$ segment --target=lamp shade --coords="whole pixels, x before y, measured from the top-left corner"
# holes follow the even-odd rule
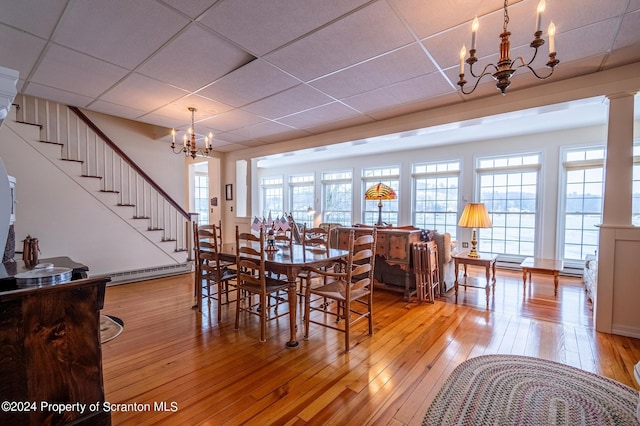
[[[457,226],[469,228],[492,228],[492,223],[484,203],[467,203]]]
[[[397,196],[394,190],[390,187],[382,183],[378,183],[368,189],[365,193],[365,200],[396,200]]]

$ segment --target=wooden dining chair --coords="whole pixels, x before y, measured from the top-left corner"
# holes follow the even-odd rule
[[[219,323],[222,318],[222,306],[230,303],[229,294],[235,290],[236,271],[232,268],[234,263],[221,260],[220,253],[222,245],[221,240],[221,225],[199,225],[195,222],[193,222],[196,257],[196,267],[195,275],[196,285],[201,285],[203,289],[203,295],[207,298],[209,305],[213,299],[217,302],[217,315]]]
[[[260,317],[260,342],[266,342],[266,330],[267,318],[274,319],[289,314],[289,310],[269,316],[271,308],[268,304],[267,298],[272,295],[277,298],[281,297],[279,291],[288,289],[289,285],[288,281],[270,277],[265,266],[265,258],[264,235],[261,229],[259,236],[249,233],[240,233],[238,227],[236,229],[237,287],[235,329],[239,330],[240,312],[246,312]],[[259,302],[255,305],[252,299],[254,295],[258,296]]]
[[[315,227],[309,227],[303,226],[302,239],[302,243],[305,247],[305,249],[318,250],[328,254],[330,247],[330,226],[325,228]],[[319,280],[321,284],[326,284],[327,280],[327,276],[320,276],[309,270],[305,270],[298,275],[299,281],[299,288],[298,292],[301,308],[305,295],[305,288],[312,285]],[[322,269],[327,270],[327,268]]]
[[[327,283],[317,286],[305,286],[305,313],[304,318],[305,328],[304,337],[309,338],[309,327],[312,323],[343,332],[345,336],[345,352],[350,351],[350,332],[353,325],[364,319],[368,320],[368,334],[373,336],[373,319],[372,314],[373,292],[373,273],[375,262],[376,229],[372,227],[371,234],[362,235],[356,238],[354,230],[350,230],[348,247],[349,253],[342,272],[312,268],[308,268],[315,274],[328,278]],[[313,295],[337,301],[336,307],[321,300],[312,301]],[[322,312],[321,316],[311,316],[312,312]],[[332,321],[334,317],[336,321]]]

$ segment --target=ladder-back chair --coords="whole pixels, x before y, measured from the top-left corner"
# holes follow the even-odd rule
[[[309,325],[312,323],[343,332],[345,336],[345,352],[350,351],[350,332],[353,325],[362,320],[368,319],[368,334],[373,336],[373,319],[372,314],[373,292],[373,273],[375,261],[376,229],[372,228],[371,233],[356,238],[354,230],[350,230],[348,247],[349,253],[342,272],[312,268],[308,268],[315,274],[328,278],[327,283],[317,286],[305,286],[305,314],[304,318],[305,326],[305,338],[309,338]],[[322,301],[326,298],[337,301],[336,306]],[[311,301],[311,296],[319,296],[319,300]],[[321,312],[321,315],[312,317],[312,312]],[[329,322],[332,318],[336,318],[336,322]],[[343,325],[339,326],[342,321]]]

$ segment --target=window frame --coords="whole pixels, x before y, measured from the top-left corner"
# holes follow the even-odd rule
[[[322,173],[320,182],[322,194],[322,204],[321,221],[325,223],[340,223],[344,226],[353,226],[353,188],[354,184],[353,177],[354,173],[352,169],[341,169],[343,170],[323,171]],[[327,185],[339,185],[341,184],[346,184],[350,185],[350,195],[349,200],[350,206],[350,210],[329,210],[327,204]],[[334,212],[342,212],[344,217],[346,218],[345,212],[349,212],[349,223],[342,223],[334,218],[326,217],[330,215]],[[344,174],[344,177],[337,177],[340,174]],[[332,175],[336,177],[331,177]]]
[[[486,247],[488,242],[495,239],[483,237],[488,231],[492,236],[500,226],[495,225],[500,222],[495,220],[496,214],[493,205],[487,205],[488,212],[494,226],[488,229],[477,229],[477,236],[479,251],[497,253],[502,260],[512,259],[520,261],[527,257],[539,257],[542,250],[540,239],[542,215],[540,208],[543,195],[541,180],[544,173],[544,154],[539,151],[527,151],[523,152],[516,152],[503,155],[495,155],[476,157],[474,173],[475,185],[475,201],[484,202],[482,196],[482,176],[488,175],[507,174],[507,181],[510,174],[536,172],[535,184],[536,190],[534,204],[535,211],[532,228],[526,228],[518,227],[518,239],[519,249],[517,253],[493,252],[494,243],[489,243],[490,250]],[[532,229],[533,237],[531,253],[522,254],[521,248],[523,244],[522,237],[522,229]],[[499,240],[505,240],[505,251],[508,241],[515,241],[508,238],[508,229],[514,227],[504,226],[505,237]],[[488,160],[500,163],[492,167],[481,165]],[[537,162],[527,162],[523,160],[537,156]],[[509,164],[512,160],[516,162],[518,158],[524,161],[520,164]],[[511,215],[505,211],[505,224]],[[505,201],[509,200],[508,194],[505,194]]]
[[[377,183],[382,183],[391,187],[396,193],[397,198],[394,200],[383,200],[382,217],[384,223],[389,223],[395,226],[399,226],[400,218],[400,202],[401,168],[398,164],[397,166],[389,166],[369,167],[361,169],[361,203],[361,215],[360,219],[363,224],[374,225],[377,223],[379,212],[378,201],[372,200],[365,200],[365,193],[369,188]],[[371,210],[367,210],[367,206],[371,206],[373,203],[376,207]],[[395,214],[395,221],[391,220],[387,221],[385,219],[390,219]],[[366,218],[370,213],[372,220],[370,221]],[[395,208],[389,211],[390,206]]]
[[[428,229],[435,229],[442,233],[448,232],[453,240],[457,240],[457,224],[459,219],[461,170],[462,160],[451,160],[417,163],[413,164],[411,177],[412,185],[411,215],[413,225]],[[418,180],[423,179],[448,179],[454,176],[457,181],[455,201],[456,206],[454,211],[447,210],[443,213],[445,218],[444,223],[444,228],[439,227],[436,217],[441,212],[425,210],[418,212]],[[417,218],[417,214],[434,214],[434,220],[433,225],[421,224]],[[449,223],[448,218],[453,215],[453,222]],[[451,202],[447,194],[446,204]],[[446,170],[438,170],[441,166],[446,167]],[[425,167],[424,171],[416,170],[421,167]],[[426,187],[425,192],[430,191]],[[434,170],[429,170],[429,168],[434,168]],[[447,192],[449,191],[449,187],[447,187]]]

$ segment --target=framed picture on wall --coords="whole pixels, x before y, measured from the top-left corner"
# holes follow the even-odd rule
[[[226,184],[225,187],[225,199],[228,200],[233,200],[233,193],[232,184]]]

